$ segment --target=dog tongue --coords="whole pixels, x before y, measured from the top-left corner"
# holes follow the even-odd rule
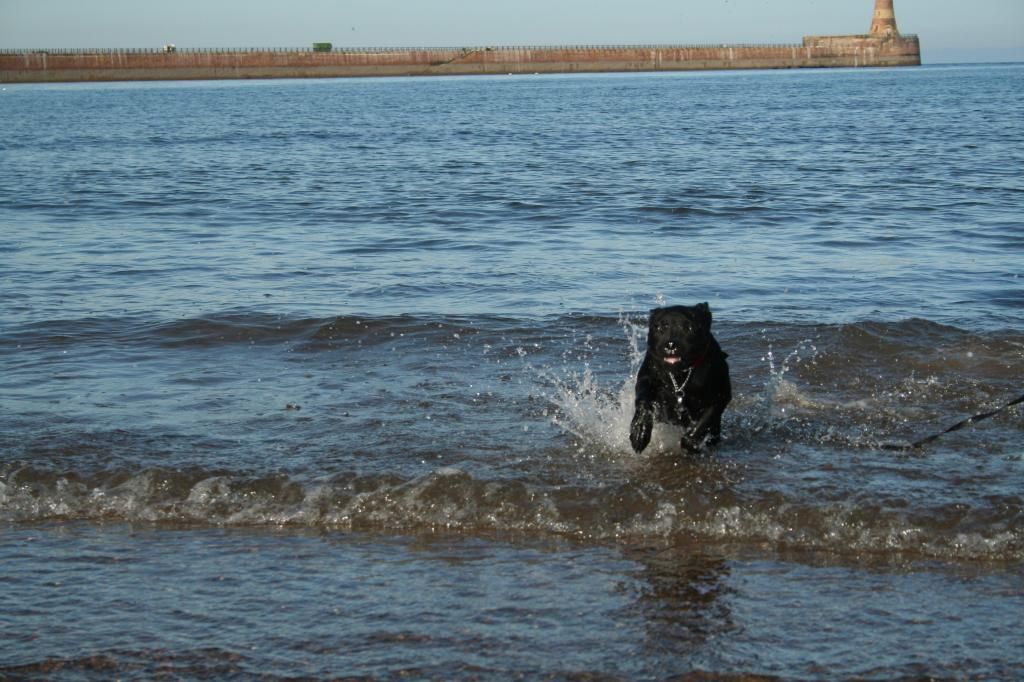
[[[671,365],[677,364],[681,359],[677,356],[667,356],[663,359],[665,363]]]

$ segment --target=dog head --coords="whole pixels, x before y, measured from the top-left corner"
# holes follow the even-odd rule
[[[649,353],[666,368],[675,367],[691,367],[699,363],[709,350],[711,342],[711,328],[712,316],[707,303],[701,303],[695,306],[673,306],[651,310],[647,343]]]

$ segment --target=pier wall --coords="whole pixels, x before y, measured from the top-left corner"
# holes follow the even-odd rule
[[[296,49],[210,50],[0,50],[0,83],[159,80],[460,75],[548,73],[810,68],[920,65],[920,50],[917,36],[856,36],[808,36],[801,44],[781,45],[622,46],[335,49],[329,52]]]

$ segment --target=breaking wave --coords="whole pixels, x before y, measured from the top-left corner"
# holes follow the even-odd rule
[[[552,534],[590,541],[670,539],[681,535],[721,543],[758,543],[782,550],[826,551],[840,553],[900,553],[939,558],[1013,560],[1024,559],[1024,511],[1019,498],[988,499],[973,505],[951,504],[912,508],[896,499],[885,505],[859,506],[850,502],[814,504],[775,493],[753,498],[729,488],[729,468],[705,461],[688,465],[673,478],[686,482],[666,488],[655,464],[634,481],[602,486],[554,486],[523,481],[479,479],[457,468],[443,468],[416,478],[348,473],[307,483],[284,476],[253,477],[200,471],[180,472],[152,469],[134,473],[114,473],[90,478],[23,468],[8,473],[0,484],[0,516],[7,522],[77,521],[268,527],[299,527],[367,531]]]

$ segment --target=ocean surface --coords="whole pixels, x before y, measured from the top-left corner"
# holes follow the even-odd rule
[[[0,679],[468,679],[625,680],[1020,679],[1024,665],[1024,415],[1019,404],[914,450],[899,447],[1008,404],[1024,392],[1024,64],[901,69],[400,79],[183,82],[4,86],[0,99]],[[633,380],[642,357],[649,308],[708,301],[717,337],[730,356],[734,393],[719,449],[685,456],[667,427],[639,457],[628,446]]]

